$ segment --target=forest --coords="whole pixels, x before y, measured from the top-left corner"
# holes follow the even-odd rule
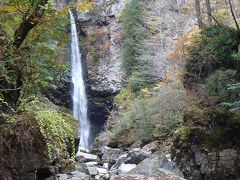
[[[0,179],[7,180],[78,180],[99,179],[122,180],[159,179],[180,180],[184,179],[235,180],[240,178],[240,26],[240,0],[83,0],[79,1],[63,0],[0,0]]]

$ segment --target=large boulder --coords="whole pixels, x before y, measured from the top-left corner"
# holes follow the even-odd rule
[[[118,158],[122,153],[122,150],[118,148],[111,148],[106,146],[104,147],[103,147],[102,151],[103,155],[102,158],[102,162],[107,163],[114,164]]]
[[[159,170],[159,168],[164,169],[178,176],[183,177],[184,177],[182,172],[176,167],[175,163],[168,161],[166,156],[164,154],[160,154],[156,153],[150,157],[144,160],[139,164],[131,171],[127,174],[135,174],[150,175],[157,175]]]
[[[115,170],[120,167],[122,163],[124,163],[127,158],[128,154],[126,153],[124,154],[123,154],[117,158],[116,163],[112,166],[110,170],[113,171],[111,170]]]
[[[127,156],[127,160],[126,158],[125,163],[131,163],[138,164],[142,161],[148,157],[152,154],[151,151],[149,151],[145,149],[136,148],[130,151],[129,152]]]

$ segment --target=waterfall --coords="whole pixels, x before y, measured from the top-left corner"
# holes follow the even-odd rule
[[[85,87],[85,83],[83,79],[83,74],[81,58],[81,53],[79,47],[77,31],[74,17],[71,11],[70,10],[71,30],[72,39],[71,46],[71,56],[72,72],[73,92],[72,96],[73,100],[73,114],[75,118],[79,121],[81,130],[80,133],[80,142],[79,146],[81,147],[88,148],[89,146],[89,140],[90,126],[88,121],[87,110],[87,100]]]

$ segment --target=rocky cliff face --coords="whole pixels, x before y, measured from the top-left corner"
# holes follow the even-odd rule
[[[124,74],[121,69],[122,55],[122,25],[119,17],[123,9],[126,2],[117,0],[113,2],[108,0],[103,1],[99,1],[101,5],[94,10],[86,15],[78,14],[78,29],[80,33],[80,43],[86,55],[86,61],[88,72],[88,84],[89,90],[98,94],[113,94],[120,91],[120,90],[124,81]],[[174,48],[174,41],[181,37],[186,32],[190,30],[196,23],[195,19],[188,10],[184,9],[185,1],[146,1],[142,0],[141,2],[146,14],[145,27],[148,36],[145,41],[144,44],[147,49],[142,58],[147,63],[150,65],[154,76],[156,76],[160,79],[164,79],[166,75],[175,65],[168,60],[168,56]]]
[[[83,15],[80,13],[77,14],[77,26],[79,34],[79,40],[85,63],[86,69],[86,78],[89,106],[89,117],[92,127],[92,142],[96,136],[103,128],[104,123],[105,123],[112,108],[112,102],[114,97],[121,89],[124,79],[124,74],[121,69],[122,55],[121,51],[122,49],[122,31],[121,24],[119,21],[118,16],[124,6],[125,1],[115,1],[113,4],[112,1],[99,1],[101,6],[97,6],[93,11]]]
[[[188,5],[188,1],[177,0],[147,1],[142,0],[142,3],[144,8],[146,9],[147,15],[145,22],[148,35],[144,43],[147,49],[147,50],[143,57],[142,57],[150,66],[154,75],[161,79],[165,79],[167,75],[177,69],[178,67],[177,63],[171,62],[169,58],[170,53],[174,50],[175,46],[174,45],[175,41],[182,37],[184,33],[190,31],[196,23],[196,20],[193,13],[191,8],[186,10],[185,6]]]
[[[123,7],[123,1],[116,1],[112,4],[111,1],[103,1],[100,3],[101,7],[98,5],[94,11],[90,12],[86,15],[78,14],[78,20],[77,20],[79,24],[78,28],[80,32],[80,43],[82,47],[83,51],[86,55],[86,61],[88,72],[88,78],[87,83],[90,91],[102,95],[106,95],[113,94],[120,91],[122,85],[123,79],[123,73],[121,70],[121,63],[122,35],[121,24],[119,21],[118,16],[121,11]]]
[[[239,141],[240,133],[238,129],[239,127],[239,121],[235,121],[232,117],[228,115],[220,108],[212,105],[204,105],[200,105],[190,108],[185,114],[184,121],[184,125],[176,134],[173,142],[172,153],[172,158],[179,168],[184,174],[186,178],[191,179],[238,179],[240,170]]]

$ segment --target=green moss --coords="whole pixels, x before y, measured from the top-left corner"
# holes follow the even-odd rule
[[[181,149],[184,149],[188,147],[188,143],[190,142],[191,128],[189,127],[183,126],[175,132],[174,135],[173,139],[174,139],[173,141],[178,144],[180,145]]]
[[[93,49],[92,52],[92,58],[94,62],[98,62],[98,61],[100,57],[98,53],[97,49]]]
[[[186,141],[189,139],[191,132],[191,128],[189,127],[183,127],[182,131],[181,132],[181,138],[180,136],[181,141],[185,142]]]

